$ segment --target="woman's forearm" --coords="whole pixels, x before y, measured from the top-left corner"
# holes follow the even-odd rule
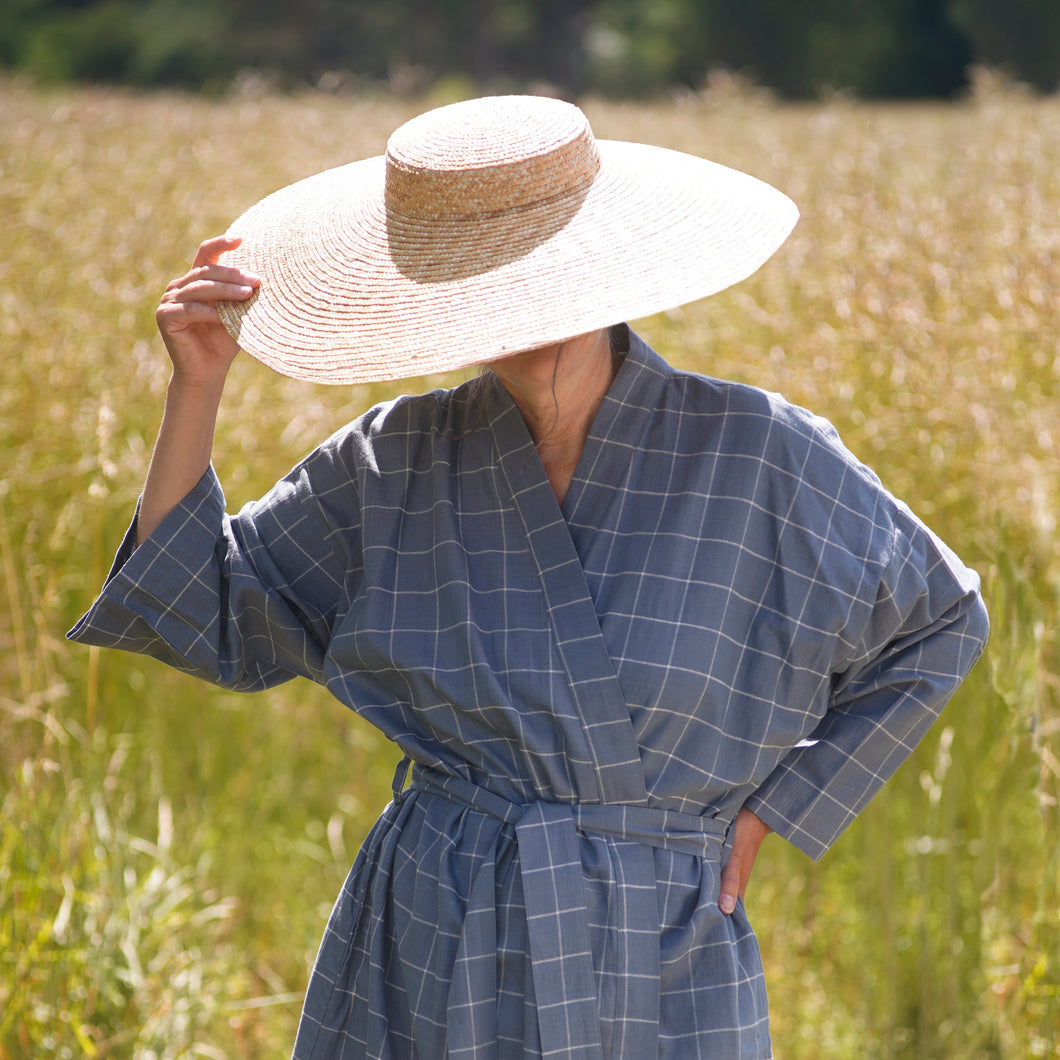
[[[175,375],[170,382],[162,421],[143,490],[137,526],[137,544],[142,543],[197,484],[210,465],[215,426],[224,383],[223,377],[208,385],[188,385]]]

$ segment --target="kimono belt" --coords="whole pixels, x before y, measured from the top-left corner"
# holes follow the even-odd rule
[[[623,849],[614,907],[618,945],[627,950],[621,963],[627,992],[620,1016],[627,1025],[623,1037],[628,1056],[649,1057],[658,1054],[660,931],[656,893],[657,881],[652,846],[719,860],[728,827],[727,822],[644,805],[545,802],[513,803],[462,778],[417,766],[409,789],[454,801],[514,827],[527,919],[531,965],[543,1056],[603,1059],[583,868],[577,832],[609,836],[633,844]],[[495,919],[489,914],[495,905],[494,874],[491,866],[477,875],[469,895],[464,932],[475,931],[475,939],[462,939],[459,952],[482,954],[486,945],[496,951],[496,940],[482,938],[482,930],[495,930]],[[468,1002],[463,989],[468,977],[454,973],[450,1010]],[[448,1025],[450,1050],[458,1053],[466,1021],[455,1017]],[[640,1035],[634,1050],[629,1033]]]

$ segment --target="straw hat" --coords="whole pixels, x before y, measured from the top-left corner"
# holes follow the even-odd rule
[[[229,230],[244,242],[225,259],[262,277],[260,290],[248,303],[219,303],[220,318],[245,351],[287,376],[327,383],[350,383],[410,377],[464,367],[565,339],[710,295],[750,275],[783,243],[798,217],[790,199],[757,179],[701,158],[642,144],[594,139],[586,116],[572,104],[540,97],[504,96],[471,100],[428,111],[396,129],[384,155],[330,169],[277,191],[248,210]]]

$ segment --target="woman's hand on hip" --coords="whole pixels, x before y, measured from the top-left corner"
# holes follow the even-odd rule
[[[735,908],[737,899],[744,896],[749,878],[763,840],[772,829],[748,808],[741,808],[733,824],[733,842],[730,856],[721,876],[719,907],[724,914],[731,914]]]
[[[190,387],[211,386],[224,379],[238,351],[238,345],[222,324],[214,304],[219,300],[243,301],[251,297],[259,284],[258,278],[239,269],[218,264],[222,254],[238,247],[240,241],[237,237],[221,236],[206,240],[200,245],[191,269],[184,275],[170,282],[156,311],[156,321],[173,364],[174,379]]]

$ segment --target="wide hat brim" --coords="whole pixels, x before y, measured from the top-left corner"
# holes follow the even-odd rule
[[[587,189],[559,200],[474,218],[444,219],[409,218],[387,210],[385,191],[386,158],[379,156],[322,172],[273,193],[249,209],[229,228],[243,243],[223,260],[261,276],[261,288],[248,302],[219,302],[220,318],[244,351],[286,376],[328,384],[357,383],[416,377],[475,365],[665,310],[718,292],[754,273],[784,242],[798,218],[797,208],[783,193],[754,177],[699,157],[643,144],[597,140],[601,166]]]

